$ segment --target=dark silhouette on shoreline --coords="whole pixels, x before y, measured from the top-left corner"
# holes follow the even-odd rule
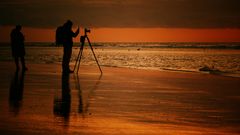
[[[11,43],[12,55],[14,59],[17,71],[18,69],[19,71],[19,58],[20,58],[22,66],[22,70],[27,70],[27,68],[25,64],[25,57],[24,59],[25,53],[24,40],[25,40],[24,36],[21,31],[22,27],[21,25],[16,25],[16,27],[12,30],[10,35],[11,39]]]
[[[69,65],[72,53],[72,50],[73,42],[72,38],[77,36],[79,33],[79,27],[74,33],[72,30],[72,25],[73,25],[72,21],[69,20],[63,25],[62,30],[62,39],[60,39],[62,42],[64,49],[63,55],[62,68],[63,72],[68,73],[72,73],[74,72],[70,70]]]
[[[24,86],[24,81],[25,73],[24,69],[23,71],[19,73],[19,70],[16,70],[13,78],[12,79],[10,86],[9,93],[9,99],[10,111],[15,113],[13,114],[17,115],[18,114],[22,105],[23,96]]]

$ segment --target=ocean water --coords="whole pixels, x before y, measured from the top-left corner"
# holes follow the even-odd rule
[[[116,67],[121,67],[142,69],[151,70],[166,70],[185,71],[198,72],[202,69],[206,72],[223,73],[240,75],[240,43],[93,43],[94,51],[101,66]],[[50,43],[26,43],[26,59],[27,63],[61,63],[62,59],[63,49],[62,47],[57,47]],[[82,60],[80,65],[96,65],[96,63],[92,53],[88,45],[87,44],[84,48]],[[0,61],[12,61],[10,49],[9,45],[5,44],[0,46]],[[79,43],[75,43],[73,49],[73,53],[71,61],[71,65],[74,66],[77,55],[79,51]]]

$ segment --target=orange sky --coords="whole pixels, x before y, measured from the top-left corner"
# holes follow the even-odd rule
[[[176,28],[92,28],[89,37],[92,42],[240,42],[240,29],[186,29],[180,28],[182,29]],[[25,36],[27,42],[54,42],[55,38],[55,29],[28,28],[23,27],[23,32]],[[10,32],[13,27],[9,26],[0,26],[0,42],[9,42],[9,36]],[[78,41],[79,37],[74,40]],[[81,28],[81,30],[81,35],[83,32]]]

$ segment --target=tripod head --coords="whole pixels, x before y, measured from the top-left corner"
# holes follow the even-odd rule
[[[88,32],[89,34],[91,32],[90,29],[85,28],[84,31],[86,37]]]
[[[80,37],[80,42],[83,44],[85,42],[85,38],[87,38],[87,33],[90,33],[91,32],[90,29],[84,28],[84,35]]]

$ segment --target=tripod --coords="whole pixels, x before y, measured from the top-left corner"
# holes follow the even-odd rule
[[[85,42],[86,38],[87,40],[87,41],[90,47],[96,62],[101,73],[102,75],[102,71],[98,61],[95,54],[90,41],[87,35],[87,32],[90,32],[90,30],[85,29],[85,35],[80,37],[80,40],[81,44],[79,52],[75,63],[74,70],[74,72],[77,67],[77,73],[78,73],[81,60],[84,48],[83,50]]]

